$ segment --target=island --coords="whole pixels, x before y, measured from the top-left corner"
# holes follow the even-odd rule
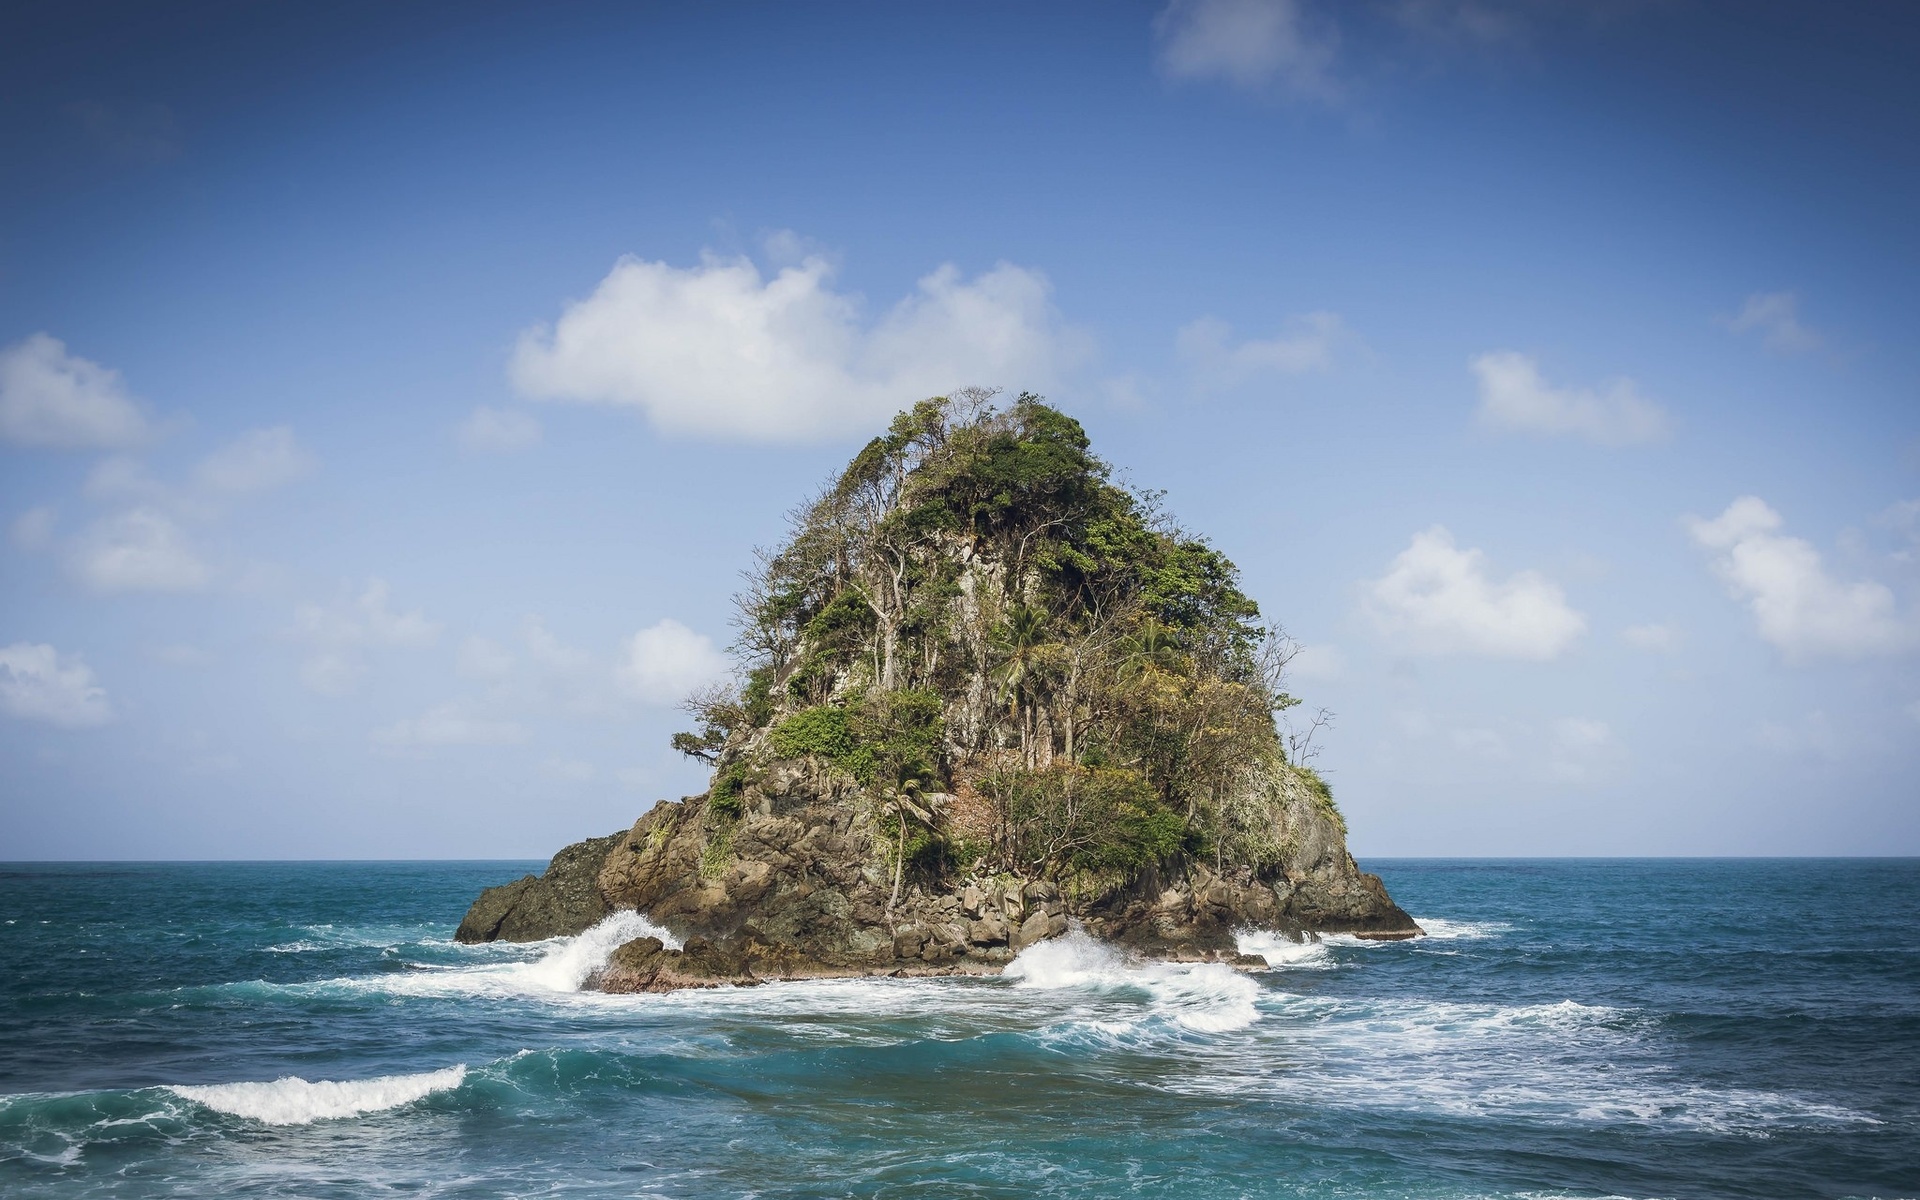
[[[620,945],[587,986],[622,993],[847,975],[994,973],[1029,946],[1078,930],[1143,956],[1261,967],[1265,960],[1240,953],[1236,934],[1257,929],[1300,940],[1328,933],[1397,940],[1423,932],[1347,851],[1345,823],[1301,736],[1285,733],[1287,662],[1297,648],[1241,589],[1238,568],[1207,540],[1177,525],[1156,493],[1118,484],[1076,420],[1028,393],[1006,403],[977,388],[915,404],[792,515],[785,544],[758,553],[737,601],[739,678],[689,698],[695,729],[673,736],[675,748],[713,767],[705,793],[656,805],[627,830],[563,848],[543,873],[483,891],[457,929],[460,942],[527,941],[580,933],[622,909],[639,912],[682,945],[647,936]]]

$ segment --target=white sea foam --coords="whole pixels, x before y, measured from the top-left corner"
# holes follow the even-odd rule
[[[607,917],[579,935],[517,945],[495,943],[485,947],[463,948],[486,953],[493,961],[470,965],[407,963],[414,970],[334,979],[309,984],[255,985],[303,992],[345,989],[414,996],[581,999],[599,995],[580,992],[585,980],[605,964],[613,950],[627,941],[652,935],[671,948],[681,948],[681,940],[635,911],[623,910]],[[531,956],[501,960],[500,954]]]
[[[466,1066],[458,1065],[439,1071],[348,1081],[310,1081],[291,1075],[269,1082],[246,1082],[206,1086],[176,1085],[166,1090],[218,1111],[272,1125],[304,1125],[391,1109],[420,1100],[430,1094],[458,1087],[465,1080]]]
[[[1477,940],[1497,937],[1515,929],[1510,923],[1493,921],[1485,922],[1456,921],[1441,918],[1419,917],[1414,920],[1425,932],[1427,938],[1433,940]]]
[[[1296,942],[1277,932],[1255,929],[1247,929],[1234,932],[1239,953],[1261,956],[1272,967],[1325,969],[1333,967],[1335,963],[1325,943],[1317,940]]]
[[[1250,1053],[1200,1053],[1195,1072],[1171,1084],[1176,1090],[1229,1094],[1268,1093],[1363,1109],[1421,1111],[1460,1117],[1518,1118],[1557,1124],[1636,1122],[1759,1136],[1776,1127],[1875,1122],[1868,1114],[1787,1093],[1716,1087],[1688,1080],[1672,1069],[1656,1022],[1632,1011],[1568,1000],[1534,1005],[1471,1004],[1430,1000],[1304,996],[1269,992],[1259,1048]],[[1273,1057],[1262,1050],[1279,1051],[1291,1065],[1285,1073],[1265,1069]]]
[[[1015,987],[1034,989],[1089,989],[1097,991],[1140,990],[1148,994],[1153,1012],[1198,1032],[1224,1032],[1244,1028],[1258,1020],[1259,986],[1234,969],[1217,963],[1182,964],[1133,960],[1078,931],[1027,948],[1004,968],[1003,975],[1016,981]]]

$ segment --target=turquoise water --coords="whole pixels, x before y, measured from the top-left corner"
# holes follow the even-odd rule
[[[633,998],[579,993],[577,983],[605,951],[643,926],[632,915],[581,938],[524,947],[458,947],[449,936],[472,895],[537,863],[18,865],[0,867],[0,1194],[10,1197],[147,1196],[1195,1197],[1920,1196],[1920,861],[1370,861],[1435,936],[1412,943],[1286,947],[1279,967],[1251,976],[1216,966],[1131,965],[1079,938],[1030,949],[1004,979],[835,981]]]

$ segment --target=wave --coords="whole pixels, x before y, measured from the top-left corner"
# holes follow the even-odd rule
[[[1266,930],[1248,929],[1234,932],[1239,953],[1260,956],[1272,967],[1327,969],[1336,965],[1326,944],[1319,940],[1296,942],[1281,934]]]
[[[1516,929],[1511,923],[1495,921],[1478,922],[1449,920],[1444,918],[1418,917],[1414,920],[1425,931],[1427,939],[1439,941],[1456,940],[1478,940],[1498,937]]]
[[[1218,1033],[1245,1028],[1258,1020],[1259,986],[1240,972],[1219,963],[1182,964],[1132,959],[1078,931],[1026,948],[1003,969],[1003,976],[1012,980],[1018,989],[1088,989],[1105,992],[1135,990],[1148,994],[1151,1012],[1197,1032]]]
[[[1200,1068],[1174,1087],[1208,1094],[1267,1095],[1278,1099],[1374,1111],[1397,1110],[1467,1118],[1515,1118],[1551,1124],[1653,1124],[1721,1133],[1766,1136],[1771,1129],[1879,1123],[1871,1114],[1783,1092],[1720,1087],[1686,1079],[1673,1069],[1658,1021],[1631,1010],[1570,1000],[1526,1005],[1473,1004],[1433,1000],[1305,996],[1271,991],[1264,1002],[1272,1017],[1261,1045],[1202,1055]],[[1271,1052],[1285,1056],[1289,1071],[1270,1072]]]
[[[300,983],[253,982],[227,986],[296,994],[354,991],[406,996],[544,999],[595,998],[599,994],[580,992],[585,981],[606,963],[613,950],[631,939],[653,936],[671,948],[681,948],[680,939],[633,910],[615,912],[577,936],[520,944],[496,944],[458,949],[482,953],[491,961],[444,963],[402,960],[394,965],[407,969]]]
[[[435,1071],[348,1081],[310,1080],[288,1075],[270,1082],[243,1082],[213,1085],[169,1085],[165,1090],[213,1110],[271,1125],[307,1125],[316,1121],[341,1119],[395,1108],[418,1101],[433,1093],[458,1088],[466,1079],[467,1067],[463,1064]]]

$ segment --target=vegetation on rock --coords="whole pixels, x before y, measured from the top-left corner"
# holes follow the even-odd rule
[[[1077,422],[1029,393],[997,406],[991,393],[971,391],[914,405],[793,516],[786,544],[760,554],[737,604],[742,683],[689,701],[700,728],[674,736],[674,746],[717,767],[707,806],[711,851],[721,855],[754,780],[778,760],[802,760],[844,782],[849,803],[864,805],[879,854],[891,861],[893,904],[908,873],[1052,879],[1080,898],[1095,898],[1180,859],[1265,872],[1286,854],[1286,806],[1303,784],[1337,821],[1324,781],[1290,758],[1274,717],[1297,703],[1281,681],[1293,645],[1261,618],[1226,555],[1170,520],[1155,494],[1119,486]]]

